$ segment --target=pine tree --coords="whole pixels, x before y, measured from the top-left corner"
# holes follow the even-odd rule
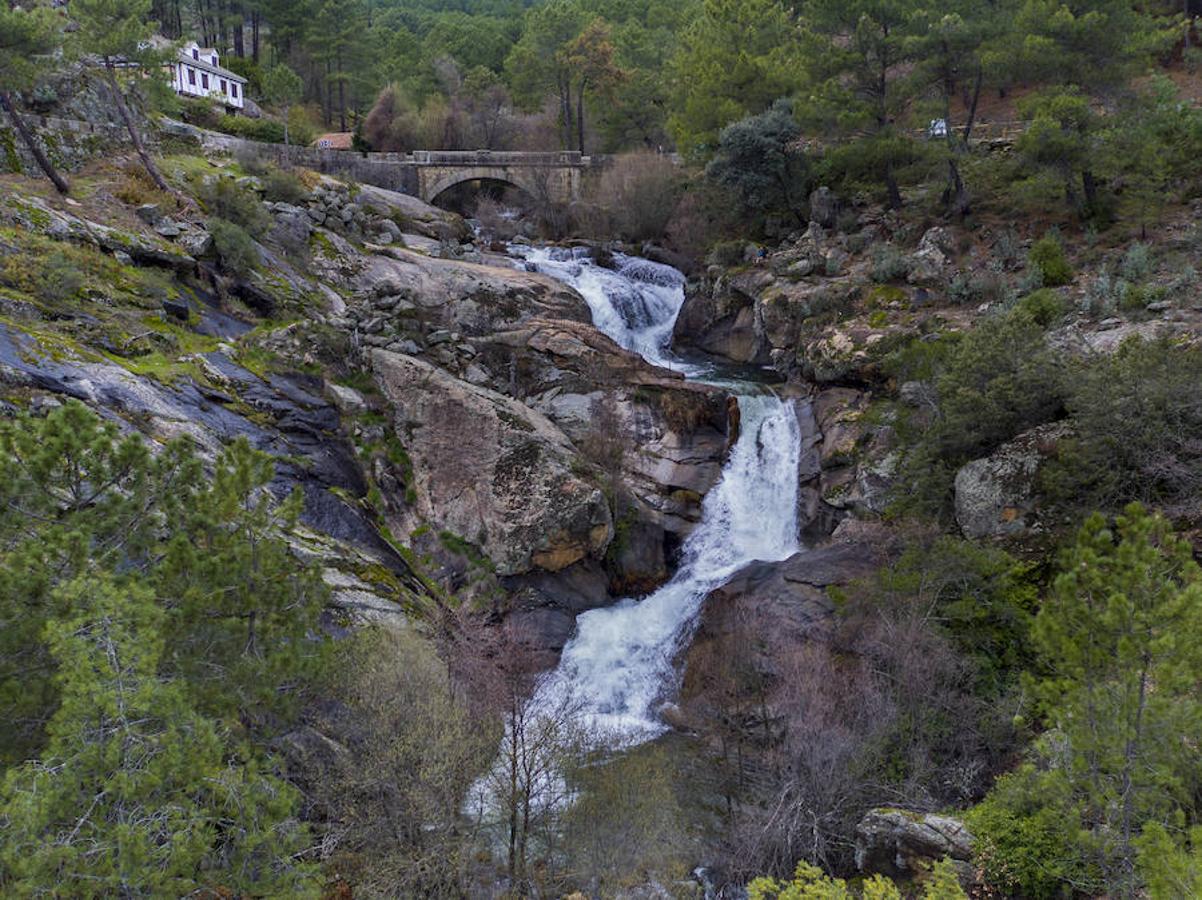
[[[852,177],[864,175],[884,185],[889,205],[894,209],[903,205],[897,172],[918,155],[907,124],[921,82],[913,76],[922,23],[915,0],[817,0],[807,7],[808,44],[816,89],[801,112],[803,123],[811,119],[835,137],[856,137],[855,141],[842,148],[833,163],[835,168],[844,168]]]
[[[117,78],[118,64],[132,63],[155,67],[159,62],[147,48],[149,40],[157,31],[157,25],[149,20],[151,0],[72,0],[71,13],[79,26],[76,38],[81,49],[100,58],[112,99],[125,125],[138,156],[157,187],[165,192],[180,196],[167,183],[146,149]]]
[[[57,685],[43,630],[46,622],[69,614],[55,588],[91,570],[118,571],[147,585],[166,610],[164,673],[182,679],[194,706],[225,725],[251,728],[260,740],[287,718],[305,683],[320,669],[327,648],[317,624],[327,592],[315,571],[293,557],[283,536],[295,526],[301,508],[299,495],[278,504],[269,489],[274,474],[271,459],[237,440],[220,455],[207,479],[190,443],[172,441],[153,456],[140,436],[124,436],[81,404],[72,401],[43,418],[27,416],[0,422],[0,543],[7,549],[0,561],[0,706],[10,726],[0,732],[0,760],[19,760],[38,750],[44,741],[44,722],[56,706]]]
[[[35,82],[42,68],[39,63],[61,46],[61,35],[55,14],[48,9],[39,8],[28,11],[7,6],[0,7],[0,104],[43,172],[61,194],[68,194],[70,189],[69,181],[57,171],[16,109],[13,92],[28,90]]]
[[[766,111],[777,99],[794,94],[805,82],[800,30],[786,6],[774,0],[704,0],[700,14],[682,34],[679,49],[670,66],[676,89],[675,110],[668,124],[683,154],[705,158],[716,149],[720,130],[731,122]]]
[[[265,97],[268,102],[281,108],[284,127],[284,142],[286,146],[290,143],[289,137],[289,119],[291,106],[299,101],[303,95],[303,83],[299,76],[285,64],[281,63],[270,68],[263,78],[263,88]]]
[[[171,669],[186,680],[200,710],[226,721],[251,721],[261,724],[288,711],[300,694],[299,688],[319,670],[327,646],[319,634],[318,619],[326,598],[325,587],[314,570],[297,560],[281,536],[296,527],[302,505],[299,491],[278,504],[269,489],[274,473],[273,461],[241,439],[226,448],[216,462],[208,489],[196,496],[151,578],[171,615],[168,633],[172,650]]]
[[[1132,504],[1116,521],[1113,531],[1098,513],[1086,522],[1035,622],[1034,635],[1049,673],[1037,688],[1066,749],[1058,764],[1099,844],[1096,849],[1108,885],[1117,896],[1132,897],[1137,889],[1135,839],[1144,823],[1190,803],[1189,788],[1202,774],[1196,753],[1182,743],[1202,729],[1202,702],[1196,691],[1202,672],[1202,647],[1195,638],[1202,625],[1202,577],[1187,542],[1175,536],[1164,519]]]
[[[54,709],[56,692],[52,666],[42,634],[46,621],[64,613],[53,590],[91,567],[110,569],[121,566],[131,573],[145,573],[154,563],[162,532],[172,530],[201,487],[201,468],[195,457],[182,442],[169,444],[154,458],[138,436],[121,437],[113,424],[104,422],[80,403],[70,402],[42,418],[23,416],[0,423],[0,540],[6,551],[0,561],[0,715],[8,725],[0,731],[0,761],[21,759],[40,745],[45,717]]]
[[[0,857],[4,890],[20,896],[53,893],[79,897],[137,897],[180,896],[202,890],[317,896],[313,869],[291,862],[306,836],[293,817],[296,792],[227,749],[216,726],[193,710],[181,685],[159,678],[164,615],[147,589],[92,571],[56,589],[57,606],[71,612],[46,624],[46,640],[57,665],[61,702],[48,727],[49,743],[40,758],[10,770],[0,793],[0,819],[7,824]]]

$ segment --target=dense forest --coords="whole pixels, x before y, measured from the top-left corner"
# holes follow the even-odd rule
[[[316,897],[1111,898],[1165,900],[1202,896],[1202,598],[1202,60],[1196,2],[1093,0],[75,0],[0,7],[0,722],[0,894],[23,897]],[[704,586],[664,658],[651,738],[619,733],[623,716],[554,681],[586,615],[636,607],[698,562],[695,541],[737,465],[763,471],[776,439],[797,453],[769,493],[789,498],[787,552],[731,569]],[[466,183],[432,203],[284,161],[322,131],[353,132],[352,151],[579,150],[591,167],[573,197]],[[222,65],[246,78],[254,116],[172,94],[154,73],[190,38],[222,52]],[[786,414],[788,442],[751,412],[761,401]],[[620,337],[659,328],[653,349]]]

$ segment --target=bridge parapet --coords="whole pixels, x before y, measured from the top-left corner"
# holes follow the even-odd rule
[[[497,151],[482,149],[469,151],[412,151],[407,160],[416,165],[477,166],[569,167],[589,167],[592,163],[591,158],[575,151],[532,152],[518,151]]]

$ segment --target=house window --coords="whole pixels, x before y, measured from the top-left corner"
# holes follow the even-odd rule
[[[198,61],[199,60],[198,51],[197,49],[193,48],[191,52],[191,54],[193,59]]]
[[[231,83],[230,90],[231,88],[231,97],[237,100],[238,94],[238,85],[235,83]]]
[[[214,66],[218,64],[218,57],[215,55],[211,57],[211,62]]]
[[[227,83],[225,79],[220,79],[220,88],[222,93],[228,93],[228,88]]]
[[[188,81],[189,85],[194,86],[196,85],[196,73],[194,69],[188,68]]]
[[[202,83],[202,87],[207,91],[209,87],[209,78],[206,72],[201,74]]]

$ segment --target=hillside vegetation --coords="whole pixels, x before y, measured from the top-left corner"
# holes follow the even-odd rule
[[[1202,894],[1202,651],[1202,493],[1202,120],[1196,4],[1036,0],[605,0],[420,0],[73,0],[0,9],[0,754],[0,894],[7,896],[671,897],[1186,898]],[[676,266],[688,276],[672,348],[770,382],[798,416],[801,551],[785,561],[752,564],[704,598],[659,740],[616,750],[582,727],[573,699],[536,711],[530,698],[585,612],[664,585],[741,428],[729,391],[648,364],[599,332],[582,295],[510,256],[511,241],[610,267],[627,252]],[[305,143],[321,130],[353,131],[356,151],[439,149],[581,150],[598,163],[572,203],[469,184],[452,199],[471,220],[390,190],[205,148],[210,128],[266,143]],[[254,119],[171,95],[153,73],[169,56],[155,35],[218,47],[264,112]]]

